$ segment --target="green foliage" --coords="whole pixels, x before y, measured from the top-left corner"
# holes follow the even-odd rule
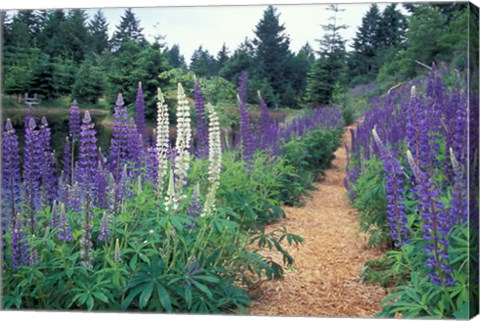
[[[471,268],[478,266],[478,257],[469,257],[469,252],[473,249],[478,249],[478,233],[472,233],[467,223],[453,229],[450,236],[450,243],[448,251],[454,279],[457,281],[455,285],[448,287],[433,285],[428,278],[428,274],[422,273],[422,266],[417,266],[411,271],[408,283],[397,287],[391,295],[384,299],[384,308],[377,316],[382,317],[392,317],[399,313],[406,318],[420,318],[424,317],[446,319],[446,318],[467,319],[472,317],[478,313],[478,291],[478,287],[472,286],[475,278],[476,268]],[[423,239],[419,237],[408,246],[413,250],[408,250],[401,256],[397,256],[398,259],[408,260],[412,262],[419,261],[415,257],[421,253]]]
[[[110,224],[111,236],[103,241],[98,240],[103,210],[96,209],[92,215],[93,268],[86,268],[80,264],[81,221],[70,219],[74,240],[68,242],[61,241],[56,238],[57,228],[46,227],[44,235],[30,238],[29,243],[38,253],[38,263],[21,267],[16,270],[6,270],[3,276],[4,309],[92,310],[218,313],[248,313],[249,297],[243,286],[255,284],[274,278],[281,278],[283,274],[283,265],[259,254],[254,243],[259,247],[280,251],[287,266],[293,264],[293,257],[282,247],[284,242],[293,245],[301,243],[303,239],[280,228],[267,234],[263,229],[254,229],[259,222],[248,221],[241,209],[229,207],[225,201],[219,204],[214,215],[197,218],[194,223],[188,213],[190,198],[183,199],[175,212],[166,211],[161,200],[157,199],[153,188],[147,184],[141,187],[133,187],[132,197],[126,200],[118,214],[114,215]],[[263,187],[257,183],[257,203],[248,208],[258,217],[264,216],[260,203],[277,204],[272,186]],[[207,178],[200,174],[207,163],[198,160],[191,174],[191,179],[205,185]],[[51,219],[50,207],[38,213],[38,225],[48,226]],[[265,178],[270,174],[264,169],[259,169],[257,177]],[[119,245],[118,260],[115,253],[115,239]],[[69,219],[82,214],[67,213]],[[5,239],[10,243],[10,232]],[[262,196],[271,197],[264,202]],[[246,172],[236,167],[235,171]]]
[[[352,125],[355,121],[355,112],[359,113],[358,105],[354,107],[351,101],[352,97],[348,95],[346,89],[336,85],[332,98],[332,104],[337,107],[342,111],[343,124],[346,126]],[[355,107],[358,110],[354,110]]]
[[[180,48],[178,44],[174,44],[171,48],[165,48],[165,51],[164,51],[167,56],[168,62],[172,68],[181,68],[186,69],[186,65],[184,56],[180,54]]]
[[[389,229],[386,217],[386,205],[387,207],[385,184],[385,175],[381,160],[373,156],[372,158],[364,162],[361,174],[353,187],[356,196],[353,205],[359,212],[360,230],[369,234],[368,247],[377,247],[391,243],[390,237],[388,233]]]
[[[215,57],[200,45],[193,53],[191,58],[189,70],[197,76],[202,77],[210,77],[214,75],[218,72]]]
[[[97,10],[90,23],[88,27],[91,34],[91,41],[93,50],[99,55],[103,53],[104,51],[109,49],[108,28],[108,24],[106,18],[101,10]]]
[[[392,288],[399,285],[403,285],[407,283],[409,279],[411,271],[402,259],[403,257],[402,252],[395,250],[391,250],[386,253],[385,257],[380,258],[367,261],[362,269],[359,282],[363,284],[378,284],[384,287]]]
[[[169,66],[165,54],[161,53],[160,46],[157,42],[151,45],[142,45],[127,39],[122,42],[122,49],[115,53],[105,57],[106,70],[108,70],[108,79],[110,84],[107,96],[109,102],[113,106],[118,93],[122,92],[126,104],[133,110],[138,82],[141,81],[145,98],[145,108],[146,116],[153,119],[156,109],[156,103],[157,87],[164,89],[167,82],[162,78],[158,77],[161,73],[168,70]]]
[[[324,36],[320,41],[320,58],[314,62],[307,76],[307,83],[305,101],[314,107],[321,105],[326,105],[330,104],[334,89],[338,83],[343,84],[345,79],[346,61],[345,41],[339,32],[348,26],[338,24],[338,13],[345,10],[339,9],[337,5],[332,4],[326,9],[333,12],[329,19],[329,23],[321,26],[325,32]]]
[[[125,10],[124,14],[121,18],[120,23],[117,27],[115,32],[112,37],[111,44],[112,42],[112,50],[115,52],[119,50],[124,50],[123,46],[125,42],[132,42],[140,46],[143,46],[147,43],[143,34],[143,29],[140,25],[140,20],[136,17],[131,8]]]
[[[77,100],[81,105],[83,103],[98,104],[99,99],[103,94],[106,84],[106,80],[104,71],[97,62],[99,58],[97,57],[91,56],[83,62],[77,74],[72,90],[72,98]]]
[[[220,181],[220,188],[218,192],[219,203],[223,206],[227,206],[239,216],[230,218],[237,221],[243,226],[249,228],[278,220],[286,216],[281,207],[281,197],[280,193],[284,187],[282,179],[288,175],[292,175],[294,168],[285,165],[282,161],[274,161],[265,156],[260,153],[256,153],[255,161],[252,165],[248,165],[242,161],[235,160],[235,153],[224,153],[223,168]]]
[[[313,183],[329,166],[334,157],[334,151],[340,146],[340,133],[335,131],[315,130],[308,132],[304,137],[289,142],[284,145],[285,154],[284,156],[286,164],[296,169],[293,174],[286,175],[282,179],[284,187],[281,192],[281,198],[286,204],[295,205],[302,205],[302,196],[309,190],[315,189]]]
[[[222,103],[225,104],[234,103],[236,98],[236,87],[231,83],[225,79],[218,76],[214,76],[210,78],[199,78],[199,84],[205,96],[205,100],[215,105]]]

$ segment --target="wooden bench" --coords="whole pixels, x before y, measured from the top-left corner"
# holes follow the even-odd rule
[[[24,102],[30,109],[32,106],[33,105],[38,105],[40,102],[36,93],[35,95],[34,93],[33,97],[29,97],[28,93],[25,93],[24,98]]]

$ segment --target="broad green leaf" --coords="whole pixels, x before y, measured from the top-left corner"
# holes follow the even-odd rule
[[[139,300],[139,307],[142,309],[146,306],[151,296],[153,289],[153,285],[154,284],[150,283],[146,285],[141,293]]]

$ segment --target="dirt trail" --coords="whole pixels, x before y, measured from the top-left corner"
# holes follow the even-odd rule
[[[379,251],[365,249],[366,236],[359,233],[358,222],[352,208],[348,203],[343,185],[344,170],[346,165],[346,153],[343,145],[335,153],[336,157],[321,181],[317,183],[318,190],[313,192],[303,208],[285,207],[287,218],[268,228],[273,229],[277,226],[285,225],[290,233],[296,233],[304,238],[304,243],[297,248],[288,249],[295,259],[294,267],[285,271],[284,280],[267,282],[254,291],[257,296],[250,311],[252,315],[291,316],[371,317],[381,309],[380,302],[386,295],[385,290],[379,286],[363,285],[358,283],[360,272],[366,260],[381,256]],[[343,140],[349,143],[350,135],[348,129],[344,135]]]

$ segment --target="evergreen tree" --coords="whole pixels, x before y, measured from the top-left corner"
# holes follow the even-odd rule
[[[32,10],[19,10],[19,12],[14,16],[10,25],[10,32],[8,44],[15,48],[25,48],[34,47],[35,38],[38,34],[37,33],[38,28],[36,16]]]
[[[314,62],[315,60],[315,52],[308,42],[306,42],[301,48],[298,53],[297,56],[301,56],[305,57],[305,59],[309,61],[310,64]]]
[[[290,40],[288,36],[285,32],[285,26],[279,22],[279,15],[276,8],[270,5],[264,12],[262,18],[254,30],[255,36],[253,43],[255,50],[255,59],[258,66],[259,77],[264,78],[278,96],[278,101],[267,101],[267,104],[272,105],[285,104],[287,100],[291,101],[292,90],[287,68],[293,56],[289,48]]]
[[[322,105],[329,104],[336,84],[343,84],[345,80],[346,58],[345,41],[339,32],[348,27],[338,23],[338,13],[344,11],[337,6],[332,4],[326,9],[333,12],[329,19],[328,25],[321,25],[326,33],[320,42],[320,51],[317,53],[321,56],[313,65],[307,77],[306,101],[312,105]]]
[[[66,42],[65,47],[66,52],[64,53],[64,57],[72,60],[78,64],[82,62],[86,54],[91,51],[91,47],[90,36],[86,22],[88,17],[85,11],[80,9],[73,9],[68,11],[68,14],[65,22],[63,25],[63,33],[65,34],[64,41]]]
[[[221,70],[225,65],[229,59],[229,51],[224,42],[222,46],[222,47],[219,52],[218,52],[216,57],[217,67],[217,72]]]
[[[138,44],[142,47],[146,45],[146,41],[142,32],[144,30],[140,26],[140,20],[136,17],[131,8],[128,8],[125,12],[121,18],[120,25],[116,26],[116,30],[111,40],[113,53],[119,50],[127,40]]]
[[[32,79],[30,88],[29,92],[33,94],[37,94],[43,100],[52,100],[61,96],[58,90],[57,72],[56,66],[50,56],[41,53],[33,69]]]
[[[92,45],[93,48],[97,54],[100,54],[109,48],[108,29],[108,24],[104,15],[102,11],[98,10],[93,17],[92,21],[90,23],[88,28],[90,32]]]
[[[94,104],[97,104],[99,99],[103,95],[105,88],[105,74],[104,72],[97,62],[98,58],[93,55],[88,55],[80,67],[72,89],[72,99],[76,99],[81,104],[82,102]]]
[[[296,107],[297,103],[302,99],[305,94],[306,86],[307,75],[313,64],[315,60],[315,56],[313,50],[307,42],[293,58],[290,63],[288,67],[288,71],[295,97],[294,96],[295,102],[290,105]]]
[[[398,47],[405,39],[405,35],[407,28],[407,19],[400,11],[396,9],[396,3],[392,3],[385,8],[382,14],[379,24],[379,37],[381,41],[381,45],[384,47]]]
[[[37,62],[37,58],[40,54],[40,51],[36,48],[17,48],[14,50],[5,50],[3,60],[4,65],[3,70],[3,91],[8,95],[15,95],[17,102],[20,102],[20,98],[27,92],[30,90],[33,76],[33,70]]]
[[[141,51],[135,64],[135,68],[131,77],[132,81],[141,81],[142,83],[145,102],[145,114],[148,119],[154,119],[156,114],[157,102],[157,88],[165,88],[166,84],[166,81],[159,78],[158,75],[165,71],[169,70],[170,68],[167,57],[162,51],[161,45],[158,43],[154,43]],[[138,89],[133,86],[130,90],[135,91]],[[133,102],[136,96],[132,91]]]
[[[192,55],[189,69],[193,72],[200,77],[212,77],[215,73],[215,68],[216,62],[214,57],[210,54],[208,50],[204,50],[202,46],[198,46],[200,47],[194,51]]]
[[[133,108],[139,81],[141,80],[145,99],[145,113],[148,118],[152,118],[155,112],[157,87],[165,88],[166,82],[157,76],[170,68],[167,57],[163,52],[160,44],[156,43],[151,45],[147,45],[143,48],[137,43],[128,40],[124,42],[121,50],[114,54],[108,56],[108,59],[103,63],[108,71],[108,79],[111,85],[108,86],[107,95],[112,107],[118,93],[122,92],[126,106]]]
[[[253,59],[254,53],[252,43],[246,38],[234,52],[230,58],[223,67],[219,70],[219,75],[224,78],[236,85],[241,72],[248,70],[250,74],[253,74],[253,68],[256,66]]]
[[[186,68],[185,58],[184,57],[180,52],[180,48],[178,44],[174,44],[170,49],[166,48],[165,51],[166,56],[168,61],[172,68]]]
[[[377,74],[379,66],[376,59],[378,50],[382,44],[380,22],[381,24],[381,16],[377,4],[372,4],[366,14],[362,19],[362,23],[358,30],[354,39],[352,47],[354,51],[349,60],[349,68],[352,78],[359,77],[365,81],[373,79]]]
[[[4,47],[10,44],[11,34],[11,19],[7,12],[8,11],[0,10],[0,24],[2,28],[2,38],[1,36],[2,44],[2,48],[6,48]]]
[[[41,41],[41,45],[39,46],[43,53],[54,57],[60,55],[63,57],[67,57],[68,55],[67,41],[66,40],[67,36],[64,28],[66,19],[66,16],[64,11],[60,9],[49,11],[46,19],[45,24],[40,36]]]

